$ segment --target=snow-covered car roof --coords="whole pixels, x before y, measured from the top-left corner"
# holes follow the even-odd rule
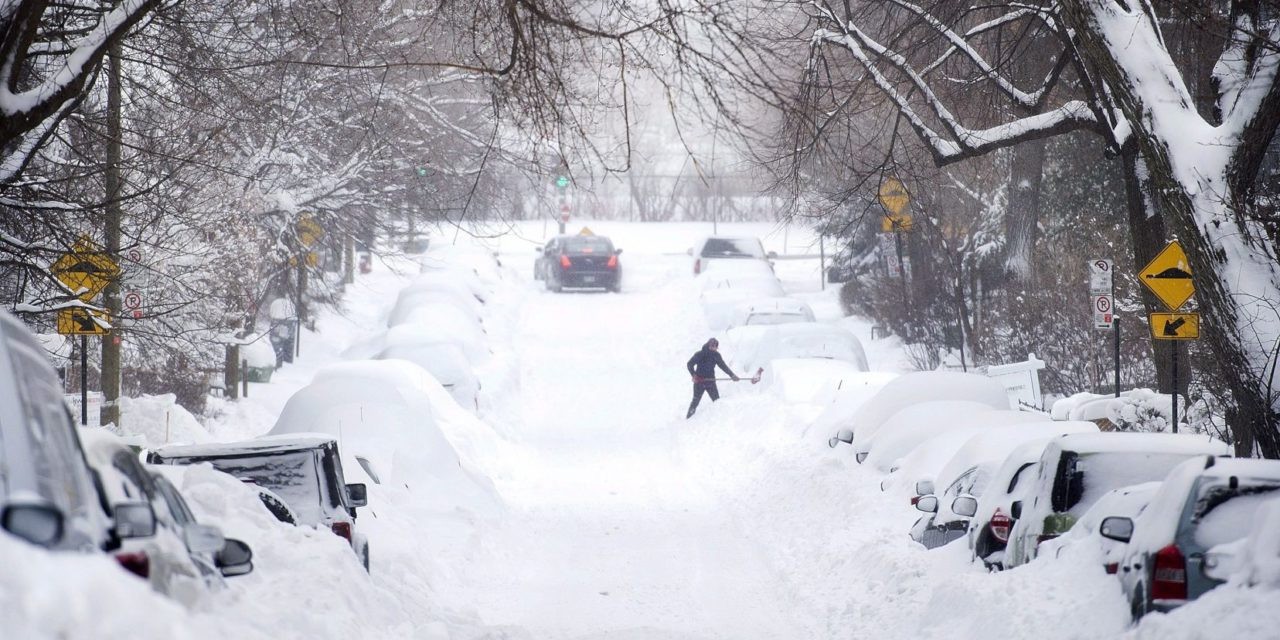
[[[1072,433],[1098,433],[1098,428],[1094,423],[1086,421],[1061,422],[1049,420],[1042,415],[1030,412],[991,411],[995,414],[1011,414],[998,419],[1003,425],[976,435],[963,445],[940,471],[935,480],[935,486],[940,492],[968,469],[976,465],[989,465],[993,472],[1013,452],[1025,443],[1039,440],[1045,442],[1054,436]]]
[[[278,453],[304,450],[336,445],[338,441],[332,436],[316,433],[303,434],[265,435],[251,440],[203,444],[165,445],[151,450],[162,458],[212,457]]]
[[[1058,437],[1049,445],[1058,449],[1082,453],[1123,452],[1181,453],[1189,455],[1201,454],[1230,455],[1231,451],[1227,444],[1205,435],[1187,434],[1112,432],[1070,434]]]
[[[1024,418],[1009,410],[998,412],[981,403],[967,400],[925,402],[906,407],[889,418],[874,436],[856,443],[856,453],[867,453],[866,463],[887,472],[893,463],[927,441],[955,429],[986,428],[1009,423],[1004,414],[1010,414],[1015,419]],[[1029,413],[1022,421],[1029,422],[1037,419]]]
[[[848,427],[854,430],[857,441],[873,435],[887,419],[904,407],[928,400],[969,400],[982,403],[994,409],[1011,409],[1008,393],[998,381],[979,374],[946,371],[908,372],[889,382],[874,396],[865,403],[852,418]]]

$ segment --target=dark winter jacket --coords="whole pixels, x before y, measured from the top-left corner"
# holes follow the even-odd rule
[[[694,354],[687,364],[687,368],[690,374],[709,379],[715,377],[715,370],[717,366],[731,377],[737,377],[728,367],[720,354],[716,351],[712,351],[708,346],[704,345],[702,349]]]

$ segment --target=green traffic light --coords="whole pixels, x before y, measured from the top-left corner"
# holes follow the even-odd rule
[[[417,175],[421,177],[425,177],[427,175],[428,171],[426,167],[417,167],[416,170]]]
[[[570,182],[568,177],[563,175],[556,178],[555,185],[560,188],[566,188]]]

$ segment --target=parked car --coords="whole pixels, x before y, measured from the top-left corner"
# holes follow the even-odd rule
[[[1072,434],[1058,437],[1050,442],[1041,457],[1035,480],[1027,496],[1011,505],[1012,514],[1017,521],[1011,532],[1004,563],[1006,567],[1018,566],[1035,558],[1039,544],[1064,533],[1104,494],[1116,488],[1164,478],[1175,466],[1192,457],[1207,455],[1229,455],[1230,449],[1226,444],[1206,436],[1183,434],[1114,432],[1093,434]]]
[[[1041,555],[1060,557],[1066,549],[1082,544],[1095,545],[1101,552],[1104,570],[1110,574],[1116,574],[1126,549],[1126,543],[1102,536],[1100,529],[1101,522],[1111,517],[1137,518],[1150,503],[1162,485],[1160,480],[1115,489],[1105,494],[1086,511],[1068,532],[1043,543],[1039,551]]]
[[[735,309],[727,327],[767,325],[790,323],[815,323],[815,316],[811,307],[805,302],[790,297],[769,297],[740,302]]]
[[[1017,519],[1012,514],[1012,504],[1026,497],[1037,473],[1040,458],[1051,438],[1044,438],[1023,443],[1009,453],[989,481],[988,487],[975,507],[975,512],[969,522],[967,540],[973,558],[981,560],[988,569],[997,570],[1004,568],[1004,557],[1010,532]]]
[[[559,236],[549,241],[535,265],[535,273],[540,273],[547,289],[558,292],[566,288],[591,289],[605,289],[612,292],[621,291],[622,269],[619,257],[623,250],[614,247],[610,239],[604,236],[579,234]]]
[[[54,550],[90,552],[118,547],[120,534],[128,535],[127,527],[115,532],[110,515],[110,505],[101,502],[94,472],[86,460],[76,427],[63,402],[60,379],[46,358],[44,348],[19,320],[0,310],[0,529],[33,544]],[[145,504],[119,505],[122,517],[130,512],[147,517]]]
[[[860,371],[869,371],[868,363],[861,343],[853,333],[836,325],[813,323],[788,323],[765,327],[750,345],[742,344],[745,349],[741,352],[734,354],[734,362],[739,364],[743,370],[753,370],[766,366],[772,361],[779,359],[800,359],[839,360],[850,364]]]
[[[982,430],[1006,426],[1050,421],[1048,415],[1007,409],[995,410],[981,403],[970,401],[938,401],[920,403],[906,408],[891,417],[874,436],[858,443],[855,447],[855,459],[886,471],[895,466],[899,459],[930,439],[952,431],[963,430],[975,435]],[[920,478],[933,481],[934,477]],[[967,437],[962,439],[961,444],[968,441]]]
[[[755,264],[741,265],[750,268],[740,270],[720,269],[712,273],[707,273],[699,277],[700,294],[699,299],[709,326],[714,330],[726,329],[732,321],[737,308],[742,302],[763,297],[785,297],[785,292],[780,281],[768,268]]]
[[[1168,611],[1197,598],[1223,582],[1206,563],[1206,553],[1216,547],[1244,538],[1248,533],[1260,507],[1270,500],[1280,498],[1280,461],[1270,460],[1220,458],[1210,455],[1186,460],[1171,471],[1145,510],[1136,518],[1120,515],[1103,519],[1099,529],[1104,537],[1127,544],[1118,574],[1135,619],[1151,611]]]
[[[235,477],[267,488],[285,501],[301,525],[324,527],[348,541],[365,568],[369,568],[368,540],[356,530],[357,508],[367,505],[366,488],[364,484],[346,484],[336,440],[328,436],[296,436],[266,436],[253,440],[225,443],[190,445],[168,445],[149,452],[147,461],[158,464],[182,465],[209,462],[214,468]]]
[[[874,436],[884,422],[900,410],[908,406],[926,401],[945,401],[949,400],[978,402],[994,409],[1013,409],[1008,393],[999,381],[979,374],[944,371],[907,373],[887,383],[878,393],[861,405],[857,411],[847,422],[847,426],[838,430],[830,442],[833,447],[842,442],[852,444]]]
[[[967,534],[971,517],[975,515],[978,503],[986,492],[992,478],[1009,454],[1024,443],[1036,441],[1046,442],[1049,438],[1066,433],[1097,432],[1097,426],[1088,422],[1072,422],[1068,423],[1047,421],[1040,414],[1028,413],[991,411],[1005,420],[1012,420],[1006,425],[979,431],[958,448],[934,478],[920,478],[915,484],[916,497],[911,499],[918,509],[929,514],[918,522],[912,537],[927,548],[933,548],[963,537]],[[938,499],[932,509],[924,498],[936,494]]]
[[[726,261],[755,260],[769,265],[769,259],[777,256],[773,252],[766,253],[760,240],[753,237],[739,237],[711,236],[702,239],[687,252],[694,258],[693,272],[695,276],[708,271],[715,262]]]
[[[145,467],[135,451],[113,434],[101,428],[82,429],[87,456],[100,476],[104,494],[112,503],[133,502],[145,503],[150,509],[153,525],[148,535],[138,535],[125,540],[113,553],[115,558],[125,569],[149,582],[155,591],[169,596],[187,606],[192,606],[211,588],[220,587],[222,575],[239,575],[251,571],[251,552],[243,542],[227,540],[217,527],[196,522],[185,502],[169,482]],[[227,557],[237,561],[233,565]]]
[[[398,331],[410,327],[396,327],[388,332],[387,346],[374,357],[378,359],[403,359],[414,363],[426,370],[447,389],[459,405],[474,411],[479,409],[478,397],[481,385],[465,353],[457,345],[432,339],[416,340],[417,333]]]
[[[1280,498],[1271,498],[1256,510],[1251,527],[1244,537],[1231,542],[1215,545],[1205,554],[1204,567],[1206,575],[1214,579],[1253,587],[1263,585],[1280,588],[1280,536],[1275,535],[1280,529]]]

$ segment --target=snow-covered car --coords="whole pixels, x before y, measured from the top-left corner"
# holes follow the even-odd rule
[[[1099,526],[1102,536],[1126,544],[1118,575],[1135,619],[1151,611],[1168,611],[1199,597],[1224,582],[1206,570],[1205,555],[1212,549],[1244,538],[1251,529],[1260,508],[1269,501],[1280,498],[1280,461],[1270,460],[1222,458],[1211,455],[1187,459],[1170,472],[1140,517],[1116,516],[1105,518]]]
[[[1017,520],[1011,532],[1004,560],[1005,568],[1019,566],[1035,558],[1040,543],[1067,532],[1079,517],[1103,495],[1116,488],[1162,479],[1177,465],[1190,458],[1206,455],[1230,455],[1230,449],[1226,444],[1206,436],[1187,434],[1109,432],[1093,434],[1071,434],[1055,438],[1046,447],[1039,462],[1035,479],[1026,497],[1011,504],[1012,515]]]
[[[770,271],[769,275],[718,273],[702,275],[700,300],[708,325],[714,330],[723,330],[731,321],[736,307],[743,301],[763,297],[785,297],[785,292],[780,282]]]
[[[116,545],[109,516],[100,501],[93,472],[85,458],[77,429],[63,402],[60,380],[48,361],[40,344],[17,319],[0,310],[0,529],[26,541],[49,549],[90,552],[109,548]]]
[[[734,354],[733,361],[745,371],[751,371],[768,366],[770,362],[779,359],[837,360],[847,363],[864,372],[869,370],[862,344],[853,333],[842,327],[827,324],[811,323],[789,323],[764,327],[750,348]]]
[[[401,325],[393,328],[387,332],[385,347],[375,355],[375,360],[400,359],[410,361],[426,370],[447,389],[460,406],[478,411],[480,383],[473,370],[471,362],[462,348],[455,343],[441,341],[438,336],[424,335],[413,325]]]
[[[356,509],[366,505],[366,487],[362,484],[346,484],[338,444],[334,438],[322,435],[269,436],[246,441],[190,445],[168,445],[148,452],[148,461],[156,464],[185,465],[206,462],[218,470],[237,478],[269,489],[286,502],[298,520],[298,524],[327,528],[350,543],[356,555],[368,570],[369,566],[368,540],[356,529]]]
[[[774,255],[766,253],[759,238],[747,237],[710,236],[700,240],[687,252],[694,258],[692,269],[694,275],[702,274],[716,267],[719,263],[729,261],[735,262],[748,261],[755,261],[769,266],[769,259]]]
[[[916,482],[914,503],[920,508],[920,502],[924,497],[937,494],[938,499],[933,509],[923,508],[919,509],[929,514],[914,532],[913,538],[929,549],[965,536],[969,528],[969,518],[976,514],[978,502],[985,493],[991,479],[1009,454],[1024,443],[1035,441],[1047,442],[1049,438],[1067,433],[1097,432],[1097,427],[1090,422],[1048,422],[1043,415],[1025,413],[992,411],[1008,422],[1008,426],[998,426],[978,432],[967,440],[944,465],[934,479],[922,478]],[[1029,423],[1022,420],[1026,415],[1035,416]]]
[[[1007,409],[997,410],[979,402],[964,401],[928,401],[905,407],[884,422],[874,436],[859,440],[855,446],[855,461],[867,464],[885,473],[897,468],[899,460],[926,441],[955,430],[975,431],[980,428],[1045,420],[1049,418]]]
[[[1105,494],[1086,511],[1068,532],[1045,542],[1040,547],[1039,554],[1048,557],[1061,557],[1067,548],[1082,544],[1094,545],[1099,549],[1105,571],[1110,574],[1116,574],[1127,543],[1102,536],[1099,526],[1104,519],[1113,517],[1136,518],[1146,508],[1162,485],[1162,481],[1153,481],[1115,489]]]
[[[444,261],[432,260],[430,261],[421,261],[421,273],[411,282],[410,287],[415,286],[420,283],[427,284],[444,282],[451,287],[460,286],[482,303],[486,303],[492,294],[491,285],[482,280],[475,269],[451,264]]]
[[[104,495],[111,504],[141,502],[150,506],[153,523],[148,535],[138,535],[122,541],[121,546],[113,552],[115,559],[126,569],[149,582],[152,588],[188,606],[194,606],[210,588],[220,584],[218,555],[229,543],[218,528],[197,523],[176,491],[141,462],[137,453],[116,436],[100,428],[81,429],[87,456],[99,475]]]
[[[420,327],[421,334],[439,336],[451,340],[464,350],[473,362],[480,362],[488,356],[488,340],[484,328],[476,317],[453,305],[437,303],[428,303],[413,307],[397,318],[395,322],[389,323],[388,328],[394,328],[402,326],[413,326]]]
[[[815,315],[811,307],[805,302],[789,297],[769,297],[750,300],[738,304],[734,311],[727,327],[770,325],[790,323],[815,323]]]
[[[488,287],[492,287],[502,280],[501,270],[502,266],[495,252],[479,246],[460,244],[437,244],[432,245],[418,260],[423,273],[440,270],[451,270],[460,269],[474,273],[477,278]]]
[[[482,306],[480,302],[466,292],[462,292],[432,284],[424,286],[412,286],[401,290],[393,307],[388,317],[388,325],[393,326],[400,323],[411,311],[420,306],[436,304],[451,305],[463,310],[480,322]]]
[[[832,440],[833,447],[838,442],[855,444],[873,436],[889,418],[904,408],[924,401],[969,401],[981,403],[992,409],[1013,409],[1007,390],[998,381],[979,374],[947,371],[909,372],[889,382],[875,395],[864,403],[836,433]]]

